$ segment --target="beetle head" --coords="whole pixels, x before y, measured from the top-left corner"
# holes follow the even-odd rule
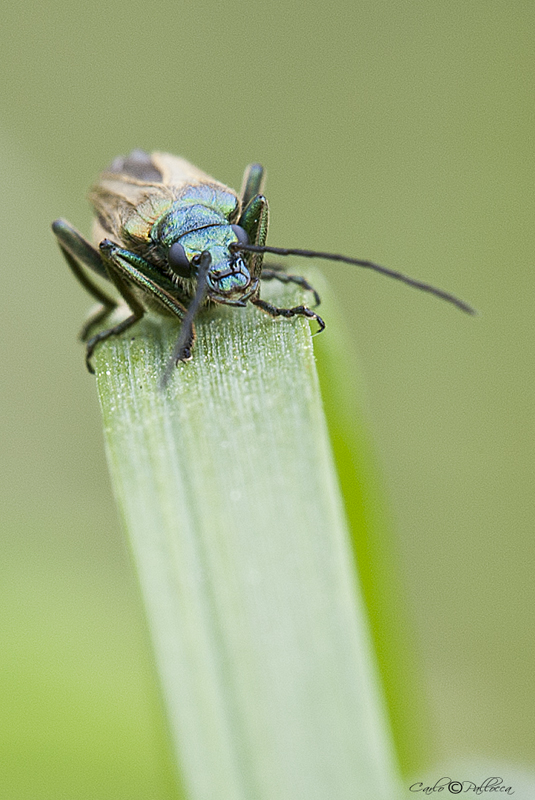
[[[228,246],[248,242],[247,233],[237,225],[228,226],[213,226],[202,231],[202,239],[198,238],[200,231],[193,231],[184,235],[172,244],[167,256],[170,269],[180,277],[187,278],[194,276],[197,271],[199,262],[199,250],[210,253],[211,261],[206,277],[207,295],[216,302],[231,305],[243,306],[256,289],[258,284],[258,278],[252,278],[246,261],[242,253]]]

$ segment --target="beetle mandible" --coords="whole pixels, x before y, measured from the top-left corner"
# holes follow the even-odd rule
[[[176,317],[183,323],[170,363],[190,360],[195,339],[194,316],[203,304],[216,303],[244,307],[248,301],[273,317],[304,316],[317,322],[321,332],[326,324],[316,312],[304,305],[287,308],[278,307],[260,298],[261,279],[293,282],[311,292],[318,306],[320,297],[305,278],[263,264],[264,253],[322,258],[369,268],[436,295],[468,313],[475,313],[472,308],[451,294],[371,262],[330,253],[267,246],[268,204],[263,194],[264,170],[258,163],[246,167],[240,195],[181,158],[165,153],[134,150],[128,156],[116,158],[91,190],[89,197],[96,213],[93,234],[95,247],[64,219],[55,220],[52,227],[67,263],[79,281],[99,303],[97,310],[88,318],[79,336],[86,342],[86,365],[92,373],[91,358],[97,344],[126,330],[151,310]],[[101,289],[84,268],[114,284],[131,312],[124,320],[91,336],[91,329],[117,307],[118,302]]]

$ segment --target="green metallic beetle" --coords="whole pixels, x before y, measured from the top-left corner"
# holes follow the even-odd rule
[[[475,313],[468,305],[447,293],[370,262],[330,253],[270,247],[266,245],[268,226],[268,203],[262,193],[264,170],[258,163],[246,168],[240,196],[183,159],[169,154],[134,150],[128,156],[116,158],[88,195],[97,215],[93,230],[94,246],[66,221],[57,219],[52,226],[62,252],[74,274],[100,305],[82,328],[81,337],[86,343],[86,364],[92,373],[91,358],[97,344],[126,330],[150,310],[181,319],[180,334],[170,363],[190,360],[195,339],[194,316],[203,304],[211,302],[243,307],[249,301],[271,316],[291,317],[300,315],[317,321],[320,332],[326,325],[317,313],[304,305],[282,309],[260,299],[261,280],[277,279],[283,282],[294,282],[312,293],[318,306],[320,297],[303,277],[288,274],[279,268],[266,268],[263,264],[264,252],[323,258],[367,267],[439,296],[469,313]],[[89,336],[90,329],[116,308],[119,302],[106,294],[86,272],[84,267],[113,283],[132,313],[114,326]]]

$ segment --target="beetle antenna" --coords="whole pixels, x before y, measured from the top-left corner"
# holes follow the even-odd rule
[[[477,313],[475,309],[455,296],[426,283],[411,278],[399,272],[384,267],[369,261],[361,260],[338,254],[307,250],[282,248],[263,245],[256,245],[237,243],[231,243],[230,248],[237,250],[260,253],[266,252],[282,256],[292,255],[310,258],[317,258],[347,263],[370,269],[393,278],[413,287],[432,294],[454,305],[466,313],[473,315]]]
[[[180,361],[186,361],[191,359],[191,350],[194,340],[194,335],[193,320],[203,301],[206,293],[207,285],[207,277],[211,262],[211,254],[207,251],[203,251],[199,259],[198,264],[197,285],[195,294],[183,318],[178,339],[161,380],[161,387],[164,389],[168,382],[174,367]]]

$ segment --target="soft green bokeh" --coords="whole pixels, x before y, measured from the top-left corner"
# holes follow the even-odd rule
[[[422,696],[430,702],[432,756],[442,760],[469,755],[529,765],[534,751],[533,526],[533,296],[533,4],[503,0],[334,3],[113,3],[71,4],[45,1],[32,7],[4,2],[1,29],[0,145],[3,291],[1,296],[2,568],[1,736],[2,790],[7,798],[166,798],[174,795],[143,626],[106,476],[96,393],[74,336],[89,303],[60,258],[47,225],[60,214],[87,232],[91,216],[83,195],[109,159],[136,146],[177,152],[238,189],[244,164],[259,159],[268,168],[272,244],[330,249],[378,261],[459,294],[482,311],[474,321],[431,298],[346,265],[323,267],[355,340],[346,365],[352,376],[358,352],[377,457],[382,469],[416,641]]]

